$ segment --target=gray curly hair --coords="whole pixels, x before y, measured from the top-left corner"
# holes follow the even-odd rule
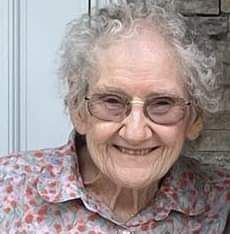
[[[170,3],[166,3],[161,4],[156,1],[147,0],[145,1],[130,1],[120,0],[117,4],[111,3],[103,8],[94,11],[91,16],[83,15],[79,20],[74,20],[67,26],[67,30],[60,50],[60,64],[58,74],[60,78],[66,86],[65,103],[67,107],[79,108],[84,102],[84,98],[87,92],[89,85],[93,78],[94,80],[99,77],[99,71],[97,71],[97,63],[95,54],[99,51],[94,49],[112,44],[116,40],[128,35],[133,32],[135,23],[139,21],[146,21],[156,28],[174,49],[180,61],[181,67],[184,73],[185,83],[187,91],[196,104],[197,108],[204,113],[210,113],[217,112],[220,108],[220,93],[217,84],[217,78],[219,74],[216,59],[214,53],[204,53],[204,43],[201,47],[195,40],[194,32],[190,30],[186,23],[185,17],[176,12],[174,4]]]

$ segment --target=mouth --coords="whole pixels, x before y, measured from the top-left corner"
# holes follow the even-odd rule
[[[140,156],[144,156],[151,153],[155,150],[159,148],[160,146],[151,147],[147,148],[143,148],[137,149],[138,148],[133,149],[135,148],[131,148],[123,147],[124,146],[113,145],[113,147],[117,149],[119,151],[124,154]]]

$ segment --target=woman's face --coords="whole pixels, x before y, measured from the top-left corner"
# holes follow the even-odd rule
[[[131,112],[122,122],[102,121],[92,116],[87,112],[85,117],[73,119],[75,127],[79,132],[86,135],[88,151],[94,163],[98,169],[115,183],[124,187],[135,188],[142,188],[160,180],[167,172],[178,158],[180,153],[188,131],[190,119],[190,112],[189,107],[186,112],[185,118],[173,125],[160,125],[152,122],[144,116],[143,105],[134,105]],[[89,90],[89,96],[102,91],[106,93],[110,89],[126,94],[128,96],[144,100],[150,93],[163,93],[169,95],[174,95],[187,99],[182,80],[182,76],[178,67],[177,61],[170,48],[162,39],[159,35],[147,35],[139,35],[132,39],[127,39],[119,43],[115,44],[106,50],[102,50],[98,59],[99,63],[100,77]]]

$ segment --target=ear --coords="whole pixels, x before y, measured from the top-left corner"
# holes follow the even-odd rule
[[[203,120],[202,115],[198,115],[188,129],[187,134],[187,138],[190,140],[194,140],[198,138],[203,128]]]
[[[70,117],[73,125],[76,131],[82,135],[85,135],[87,131],[87,118],[86,114],[84,110],[80,111],[81,110],[75,110],[71,109],[69,110],[70,114]]]

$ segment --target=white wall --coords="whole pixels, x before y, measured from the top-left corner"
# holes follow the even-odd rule
[[[6,154],[13,151],[26,150],[51,147],[65,143],[72,126],[64,113],[63,103],[58,94],[58,84],[55,72],[56,66],[55,62],[56,58],[56,52],[61,40],[65,26],[69,21],[84,12],[86,13],[88,8],[88,1],[86,0],[13,0],[1,0],[0,3],[0,154]]]

